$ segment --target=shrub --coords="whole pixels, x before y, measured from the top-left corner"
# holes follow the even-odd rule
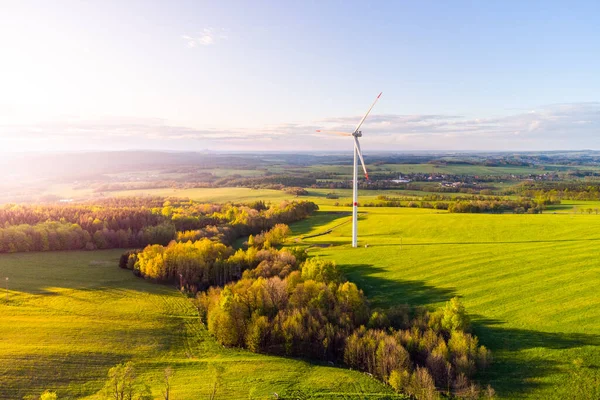
[[[429,325],[432,328],[437,331],[443,331],[448,334],[454,330],[458,330],[468,332],[470,329],[470,319],[458,297],[454,297],[448,302],[446,304],[443,310],[437,311],[430,316]]]
[[[56,392],[54,392],[46,390],[46,391],[43,392],[40,397],[39,400],[57,400],[58,398]]]

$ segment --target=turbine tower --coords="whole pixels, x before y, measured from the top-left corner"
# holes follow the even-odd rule
[[[352,136],[354,141],[354,151],[353,174],[353,201],[352,224],[352,247],[358,247],[358,242],[357,231],[358,225],[357,221],[358,195],[358,160],[359,158],[367,180],[369,179],[358,138],[363,136],[360,128],[379,99],[382,93],[382,91],[377,97],[365,115],[352,133],[335,131],[317,130],[317,132],[323,133],[334,134],[344,136]]]

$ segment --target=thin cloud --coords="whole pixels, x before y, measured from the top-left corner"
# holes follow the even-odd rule
[[[468,118],[456,115],[376,115],[369,117],[361,129],[370,134],[381,136],[411,134],[416,133],[429,136],[453,134],[465,136],[476,135],[482,137],[494,137],[516,132],[526,133],[531,137],[543,139],[551,135],[555,136],[562,135],[565,140],[569,137],[580,138],[596,138],[600,122],[600,103],[574,103],[567,104],[544,106],[531,111],[518,113],[502,117],[490,118]],[[342,117],[319,121],[323,129],[342,130],[351,131],[355,126],[357,117]]]
[[[372,115],[361,128],[364,133],[363,147],[367,149],[396,150],[520,150],[600,148],[600,103],[574,103],[545,106],[500,117],[485,117],[469,118],[458,115],[428,114],[424,115],[378,114]],[[349,142],[343,137],[315,133],[317,129],[336,130],[351,132],[359,118],[352,117],[336,117],[302,123],[290,123],[264,126],[260,128],[215,129],[180,126],[155,118],[105,118],[97,120],[85,120],[73,119],[56,122],[11,124],[0,124],[0,146],[15,137],[37,142],[57,140],[82,142],[91,141],[113,143],[145,143],[149,141],[166,148],[187,148],[192,143],[218,150],[255,150],[259,149],[282,150],[304,150],[345,149]]]
[[[22,138],[38,139],[63,139],[86,138],[90,139],[117,138],[130,138],[160,140],[166,141],[186,139],[197,140],[230,140],[234,139],[258,141],[281,135],[281,132],[275,129],[267,128],[259,130],[239,129],[199,129],[169,124],[163,120],[155,118],[138,118],[117,117],[98,120],[76,120],[60,121],[30,124],[14,125],[0,124],[0,139],[16,135]]]
[[[228,39],[224,29],[218,31],[213,28],[204,28],[200,33],[193,35],[182,35],[181,37],[186,43],[189,48],[194,48],[200,46],[209,46],[213,45],[219,41]]]

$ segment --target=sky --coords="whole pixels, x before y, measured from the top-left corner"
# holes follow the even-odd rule
[[[316,129],[352,131],[380,91],[384,92],[363,127],[361,143],[364,152],[379,150],[414,151],[600,149],[600,1],[391,1],[387,2],[341,1],[68,1],[0,0],[0,152],[146,149],[200,151],[208,150],[263,151],[352,150],[351,138],[317,134]]]

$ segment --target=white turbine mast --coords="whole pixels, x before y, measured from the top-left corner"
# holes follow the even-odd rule
[[[357,231],[358,225],[357,221],[358,201],[358,162],[357,157],[360,161],[362,166],[367,180],[369,179],[363,156],[358,138],[363,136],[360,128],[379,99],[382,93],[382,91],[377,97],[365,115],[352,133],[335,131],[317,130],[317,132],[322,133],[334,134],[344,136],[352,136],[354,141],[354,151],[353,174],[353,200],[352,223],[352,247],[358,247],[358,242]]]

